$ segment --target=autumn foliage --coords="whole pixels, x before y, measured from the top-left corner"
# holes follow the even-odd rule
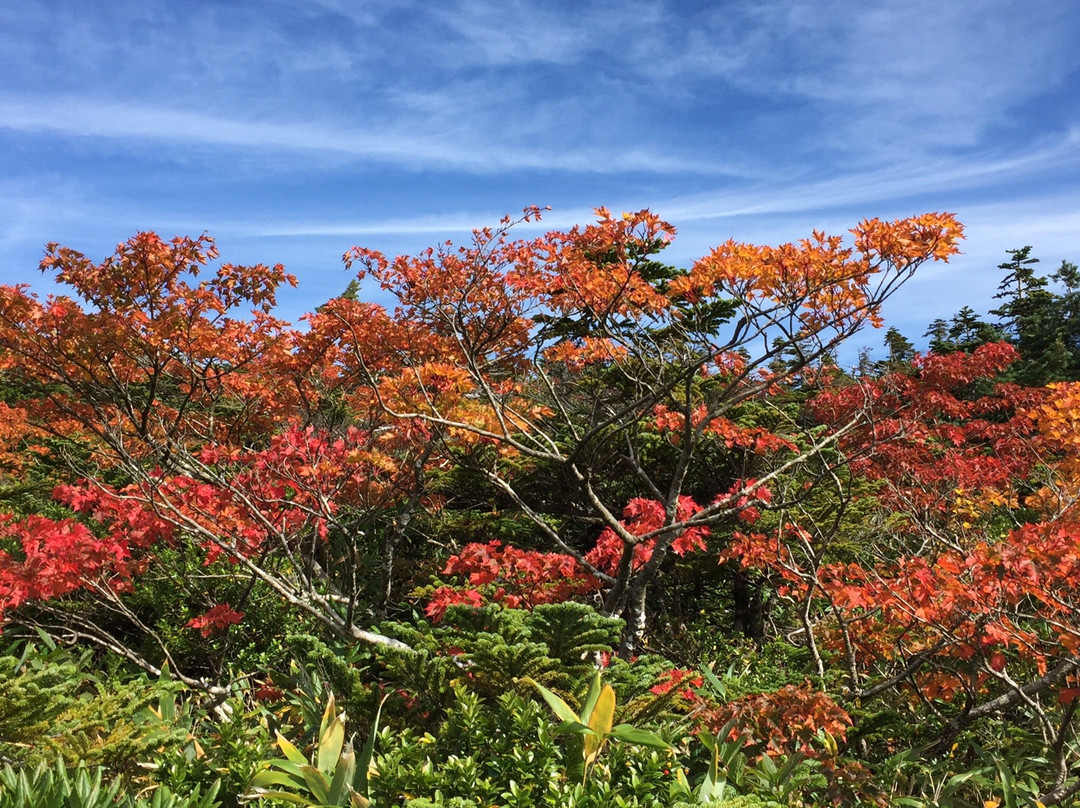
[[[738,425],[734,408],[749,397],[779,394],[785,377],[764,370],[773,353],[750,359],[741,347],[767,334],[803,354],[789,378],[865,322],[876,323],[881,302],[922,261],[948,258],[961,229],[949,216],[929,215],[888,224],[872,219],[855,229],[854,247],[819,233],[799,244],[767,249],[729,242],[683,272],[664,267],[651,258],[675,236],[674,227],[647,211],[616,217],[600,208],[596,223],[527,240],[510,240],[511,221],[477,233],[471,246],[391,259],[359,247],[346,254],[345,263],[398,299],[393,310],[343,297],[321,306],[300,331],[273,316],[278,286],[296,282],[282,267],[221,265],[206,281],[197,276],[218,254],[209,238],[164,240],[139,233],[99,265],[72,250],[50,245],[41,265],[72,293],[40,300],[24,287],[7,287],[0,296],[0,362],[28,393],[5,421],[13,440],[39,451],[48,438],[77,438],[86,450],[73,472],[109,469],[109,482],[90,475],[63,483],[56,496],[96,527],[82,554],[97,586],[127,586],[129,556],[152,564],[154,542],[193,541],[205,550],[207,564],[221,558],[243,567],[291,602],[339,631],[354,632],[355,580],[344,621],[327,599],[327,587],[342,591],[355,544],[343,556],[331,546],[356,532],[357,523],[379,519],[388,594],[394,551],[411,516],[440,507],[440,497],[428,490],[430,476],[456,466],[470,466],[531,519],[551,550],[521,551],[488,543],[494,562],[467,548],[445,570],[490,587],[493,599],[526,603],[602,590],[608,612],[633,614],[638,633],[647,591],[665,555],[705,551],[711,524],[733,513],[753,514],[750,498],[768,497],[768,486],[730,480],[702,505],[682,489],[700,445],[763,458],[816,454],[765,427]],[[583,547],[522,497],[513,469],[561,468],[602,527],[592,547]],[[615,462],[637,470],[646,495],[608,502],[589,463]],[[654,431],[677,450],[674,460],[650,469],[627,438],[641,428]],[[30,543],[16,539],[18,564],[41,563]],[[8,606],[58,591],[20,588]],[[312,558],[287,572],[266,559],[295,557]],[[591,374],[615,374],[616,387],[581,382]],[[739,317],[727,337],[720,326]]]
[[[882,323],[882,305],[922,264],[955,255],[963,228],[947,213],[859,223],[848,238],[816,232],[794,245],[760,246],[727,241],[683,270],[658,260],[676,229],[649,210],[616,215],[601,207],[590,224],[518,239],[514,227],[537,223],[543,211],[530,207],[519,220],[475,231],[471,241],[394,258],[357,246],[343,256],[358,284],[293,324],[276,316],[277,290],[296,281],[281,267],[220,265],[213,241],[137,234],[101,263],[51,244],[41,265],[66,292],[41,298],[25,286],[0,288],[0,474],[32,477],[46,493],[34,508],[11,505],[0,523],[0,622],[40,627],[109,649],[153,672],[177,637],[213,649],[260,615],[251,599],[268,599],[338,641],[414,652],[379,621],[421,610],[437,624],[452,606],[496,605],[521,611],[577,599],[625,622],[617,651],[627,660],[650,652],[654,633],[701,618],[714,631],[725,611],[759,620],[758,643],[766,633],[806,654],[809,676],[713,705],[699,701],[693,658],[653,684],[653,696],[680,699],[704,732],[721,733],[758,757],[794,757],[847,743],[876,699],[933,717],[944,745],[985,716],[1037,726],[1049,745],[1069,733],[1080,661],[1080,389],[1074,381],[1028,388],[1009,379],[1018,349],[1002,341],[915,358],[859,375],[840,371],[831,358],[849,336]],[[183,616],[172,634],[138,613],[138,593],[160,580],[183,581]],[[210,690],[207,666],[181,680]]]

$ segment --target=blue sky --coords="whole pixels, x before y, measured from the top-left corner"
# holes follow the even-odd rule
[[[1049,273],[1064,259],[1080,261],[1080,6],[1061,0],[900,0],[765,0],[758,2],[519,2],[515,0],[218,0],[212,3],[177,0],[22,0],[0,4],[0,282],[42,282],[36,268],[45,242],[59,241],[99,259],[136,230],[215,236],[225,259],[236,263],[283,262],[302,282],[283,302],[291,318],[341,291],[349,280],[339,256],[355,243],[397,254],[455,238],[533,203],[553,207],[544,224],[554,228],[589,219],[591,207],[655,210],[681,231],[667,258],[683,266],[730,237],[765,244],[797,239],[816,228],[840,232],[867,216],[896,217],[932,210],[953,210],[969,228],[965,254],[947,268],[924,270],[887,309],[888,321],[916,339],[934,317],[949,317],[963,304],[988,309],[1007,249],[1031,243]],[[861,341],[878,347],[882,334],[870,333]]]

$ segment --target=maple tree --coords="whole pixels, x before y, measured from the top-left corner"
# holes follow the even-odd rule
[[[118,247],[116,255],[97,265],[76,252],[51,245],[41,265],[84,302],[61,295],[40,300],[24,286],[0,289],[0,358],[6,379],[25,392],[5,423],[14,441],[66,468],[53,496],[84,519],[51,521],[34,516],[8,522],[0,577],[1,609],[23,608],[19,619],[52,628],[65,636],[99,643],[155,672],[159,666],[137,652],[125,632],[149,633],[163,656],[173,662],[167,643],[124,600],[135,578],[166,562],[156,548],[184,543],[202,547],[206,565],[221,558],[230,577],[255,580],[335,633],[380,642],[383,638],[357,627],[354,616],[362,587],[356,579],[357,554],[364,550],[355,523],[369,514],[411,501],[409,451],[420,443],[402,431],[378,433],[358,415],[346,428],[324,425],[327,398],[318,349],[273,314],[278,286],[295,281],[280,267],[221,265],[210,279],[194,282],[198,272],[218,254],[209,238],[164,240],[144,232]],[[95,595],[112,617],[104,622],[69,607],[67,596],[79,590]],[[209,590],[202,596],[209,611],[189,624],[197,628],[222,627],[220,607]],[[122,632],[113,627],[118,617],[127,623]],[[392,456],[404,465],[388,467]]]
[[[298,330],[273,315],[278,287],[295,282],[281,267],[220,265],[206,281],[196,276],[217,254],[212,241],[138,234],[98,265],[74,251],[51,244],[41,265],[74,295],[39,299],[24,286],[0,289],[0,359],[5,376],[27,391],[7,422],[27,446],[50,437],[76,441],[79,450],[54,454],[69,469],[54,496],[78,517],[49,523],[10,521],[1,591],[5,609],[103,645],[155,671],[112,627],[67,607],[74,592],[89,593],[154,640],[167,659],[168,645],[125,604],[125,593],[161,556],[155,546],[197,546],[207,564],[224,563],[235,578],[248,577],[338,636],[374,643],[395,642],[362,626],[390,599],[395,550],[416,514],[443,505],[430,479],[452,468],[468,469],[532,523],[536,553],[505,548],[492,553],[498,573],[470,571],[495,599],[542,602],[547,579],[560,597],[600,590],[606,613],[628,618],[623,651],[632,654],[645,632],[647,593],[668,554],[704,551],[711,526],[730,518],[752,519],[755,506],[771,502],[770,480],[819,456],[827,444],[793,422],[781,433],[739,420],[740,406],[768,401],[866,323],[878,324],[880,305],[925,260],[946,260],[955,250],[961,227],[948,215],[931,214],[890,223],[870,219],[854,229],[854,247],[819,233],[799,244],[770,248],[728,242],[684,271],[655,261],[675,230],[648,210],[616,217],[601,208],[595,224],[512,241],[513,221],[475,232],[472,245],[391,259],[356,247],[345,262],[398,300],[393,310],[345,296],[326,303]],[[756,472],[712,482],[713,490],[688,491],[696,459],[709,446]],[[557,473],[569,486],[570,513],[552,513],[529,492],[528,479]],[[192,628],[224,630],[246,607],[207,593]],[[381,559],[380,593],[358,569],[373,552]],[[67,536],[62,554],[38,551],[49,530]],[[468,548],[447,573],[468,572]],[[796,357],[782,370],[768,368],[780,353]]]
[[[222,654],[271,598],[321,633],[418,657],[381,617],[404,615],[409,584],[433,623],[459,604],[527,609],[578,599],[625,621],[620,656],[655,650],[648,636],[677,576],[724,581],[735,634],[752,622],[805,652],[806,670],[723,703],[700,704],[691,654],[652,685],[652,692],[695,710],[704,731],[723,734],[749,756],[808,756],[838,783],[870,776],[839,753],[874,731],[873,711],[924,718],[932,751],[944,752],[992,719],[1043,745],[1046,805],[1064,803],[1075,793],[1073,731],[1080,700],[1080,382],[1021,387],[1024,346],[994,341],[972,311],[940,334],[940,352],[919,356],[897,331],[888,335],[889,362],[863,364],[864,376],[844,374],[827,358],[864,325],[880,325],[880,307],[920,264],[952,256],[962,229],[944,213],[856,226],[852,242],[818,233],[797,244],[767,248],[728,242],[684,270],[659,261],[675,229],[647,210],[615,216],[600,208],[593,224],[517,239],[542,213],[530,208],[521,219],[474,232],[472,242],[393,259],[360,247],[344,255],[359,282],[294,325],[275,317],[277,289],[294,282],[282,267],[217,265],[213,241],[137,234],[101,263],[51,244],[41,265],[68,293],[40,298],[24,286],[0,288],[0,475],[49,481],[50,503],[8,497],[0,523],[0,621],[36,626],[70,642],[93,642],[153,673],[168,667],[183,681],[221,696],[220,670],[177,652],[177,640]],[[1018,335],[1047,325],[1038,285],[1022,274],[1006,310]],[[153,580],[175,588],[176,613],[156,623],[138,597]],[[361,300],[372,282],[390,307]]]
[[[685,271],[665,266],[654,258],[674,236],[674,228],[648,211],[613,216],[599,208],[597,223],[528,240],[511,240],[509,218],[499,228],[476,231],[472,245],[436,249],[391,260],[376,252],[356,247],[346,260],[396,298],[399,305],[386,314],[389,338],[378,343],[354,338],[351,363],[388,416],[439,428],[455,463],[469,468],[534,523],[539,545],[572,558],[602,585],[605,612],[628,619],[623,651],[632,653],[645,631],[647,593],[669,552],[702,545],[706,527],[747,509],[747,498],[767,489],[769,480],[820,455],[823,445],[792,422],[783,436],[737,421],[741,404],[767,401],[866,323],[878,324],[880,305],[925,260],[945,260],[954,253],[961,228],[951,216],[934,214],[890,223],[870,219],[854,229],[855,245],[818,233],[798,244],[769,248],[727,242]],[[688,490],[694,463],[707,445],[719,446],[764,472],[735,485],[728,479],[694,504]],[[554,468],[575,492],[569,518],[548,512],[529,493],[523,479]],[[404,370],[385,371],[383,341],[402,346]],[[640,441],[651,433],[666,446],[661,458],[650,456]],[[634,493],[619,502],[609,491],[615,474],[629,481],[621,490]],[[768,368],[782,353],[796,358],[779,372]],[[582,523],[601,527],[591,551]],[[358,334],[364,325],[349,319]]]
[[[1068,776],[1076,758],[1068,741],[1077,707],[1080,628],[1077,607],[1080,531],[1075,515],[1077,396],[1075,383],[1028,389],[1001,380],[1019,353],[1006,343],[987,343],[972,351],[917,357],[909,368],[860,381],[838,380],[815,397],[812,408],[823,422],[845,426],[839,445],[849,459],[849,491],[857,478],[872,481],[878,515],[857,549],[845,548],[835,541],[838,523],[823,525],[810,519],[792,526],[740,535],[725,552],[729,558],[772,575],[787,597],[800,604],[807,641],[816,652],[819,642],[846,672],[850,696],[867,701],[886,692],[931,708],[939,730],[933,749],[944,750],[965,730],[983,719],[1005,717],[1032,730],[1053,753],[1042,802],[1055,805],[1080,788]],[[851,414],[862,413],[863,423],[849,429]],[[825,668],[822,654],[816,656],[820,673]]]

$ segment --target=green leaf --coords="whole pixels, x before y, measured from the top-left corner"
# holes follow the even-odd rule
[[[339,758],[338,764],[330,785],[330,804],[334,806],[346,806],[348,802],[348,797],[351,792],[356,766],[356,759],[354,751],[350,748],[342,752]]]
[[[705,803],[722,800],[727,784],[726,778],[719,777],[718,773],[711,766],[699,788],[697,797],[698,802]]]
[[[1018,803],[1015,791],[1015,779],[1012,770],[999,759],[994,762],[999,774],[1004,804],[1003,808],[1016,808]]]
[[[566,722],[572,722],[583,723],[578,715],[558,696],[532,679],[525,677],[521,681],[526,684],[531,684],[539,693],[560,719]]]
[[[49,634],[42,628],[35,626],[35,630],[42,642],[49,651],[57,651],[57,645],[50,634]]]
[[[254,795],[260,799],[280,800],[303,806],[313,806],[318,804],[308,798],[302,796],[291,792],[271,791],[260,791]]]
[[[590,727],[577,721],[564,721],[556,727],[553,733],[557,735],[566,734],[594,736],[598,734]]]
[[[688,797],[692,797],[692,791],[685,773],[683,769],[679,768],[676,772],[676,781],[671,784],[669,793],[673,797],[677,796]]]
[[[381,710],[391,694],[387,693],[379,702],[371,731],[366,741],[356,765],[356,773],[354,783],[354,792],[367,796],[368,791],[368,778],[381,716]]]
[[[604,737],[611,731],[616,703],[616,697],[613,688],[609,685],[603,685],[599,696],[596,700],[590,713],[587,723],[599,736]]]
[[[319,737],[322,738],[325,734],[330,723],[336,716],[336,703],[332,692],[328,696],[327,704],[322,714],[319,732]]]
[[[317,759],[318,769],[328,775],[332,775],[339,761],[344,742],[345,732],[344,724],[335,716],[326,727],[320,738]]]
[[[287,759],[301,766],[307,765],[309,762],[305,756],[292,744],[279,733],[277,733],[277,744]]]
[[[599,670],[596,670],[592,679],[581,709],[581,716],[580,720],[584,723],[591,725],[591,717],[594,709],[601,694],[602,689],[601,674]]]
[[[264,790],[271,786],[282,786],[301,787],[305,784],[303,780],[300,776],[295,776],[279,771],[265,770],[258,773],[249,781],[249,789],[259,789]]]
[[[297,782],[302,782],[301,766],[308,764],[306,760],[301,764],[290,760],[282,759],[276,759],[269,762],[270,766],[288,774],[292,775]]]
[[[721,700],[727,700],[727,688],[715,674],[713,670],[707,666],[702,666],[700,670],[703,676],[713,690],[716,696]]]
[[[627,724],[620,724],[611,729],[610,736],[624,742],[668,751],[673,747],[657,735],[649,731],[640,729]]]
[[[803,761],[804,756],[796,751],[785,763],[777,773],[775,782],[780,785],[786,783],[791,776],[798,765]]]
[[[767,755],[763,755],[759,761],[759,768],[766,772],[770,777],[775,776],[778,770],[772,758]]]
[[[330,785],[324,774],[314,766],[307,765],[301,768],[301,772],[310,792],[315,799],[317,803],[324,806],[329,804],[329,796]]]

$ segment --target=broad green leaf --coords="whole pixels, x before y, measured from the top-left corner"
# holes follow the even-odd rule
[[[677,796],[688,797],[692,796],[692,791],[684,770],[680,768],[676,770],[676,782],[671,784],[670,791],[671,796]]]
[[[596,736],[598,734],[590,727],[577,721],[564,721],[557,726],[553,732],[557,735],[563,734],[584,735]]]
[[[339,761],[344,742],[345,732],[344,724],[336,716],[331,719],[320,737],[317,758],[318,769],[328,775],[333,773]]]
[[[710,770],[699,787],[697,798],[698,802],[705,803],[716,801],[721,801],[726,788],[726,779],[719,778],[710,765]]]
[[[720,679],[716,676],[713,670],[707,666],[702,666],[701,671],[702,675],[712,688],[717,696],[721,699],[727,699],[727,689]]]
[[[549,705],[559,718],[565,722],[574,722],[583,723],[577,714],[558,696],[540,684],[529,678],[523,678],[521,681],[527,684],[531,684],[541,695],[547,704]]]
[[[999,759],[994,762],[999,774],[1002,793],[1004,800],[1004,804],[1003,808],[1017,808],[1018,803],[1014,788],[1015,784],[1015,779],[1012,770]]]
[[[374,719],[373,725],[356,765],[356,772],[354,782],[354,791],[365,796],[368,792],[368,778],[381,716],[381,711],[390,694],[386,693],[380,701]]]
[[[603,685],[599,696],[594,704],[587,723],[599,736],[604,737],[610,732],[612,727],[616,703],[616,697],[613,688],[609,685]]]
[[[265,789],[271,786],[281,786],[302,787],[304,784],[302,777],[291,775],[283,772],[270,770],[265,770],[256,774],[249,783],[249,788],[258,789]]]
[[[287,773],[293,775],[298,782],[302,781],[301,767],[308,764],[306,760],[303,764],[285,759],[276,759],[269,762],[271,767]]]
[[[319,734],[320,739],[324,736],[330,723],[336,716],[336,706],[334,697],[331,692],[328,697],[327,704],[322,716],[320,725]]]
[[[160,718],[164,723],[171,724],[176,720],[176,701],[175,694],[167,689],[159,698],[159,706],[158,713]],[[162,665],[158,679],[159,683],[165,685],[171,682],[172,678],[168,662],[166,660]]]
[[[277,733],[277,744],[287,759],[302,766],[307,765],[309,762],[305,756],[292,744],[279,733]]]
[[[592,764],[598,756],[602,748],[612,724],[615,705],[615,695],[613,689],[608,685],[602,685],[599,694],[595,699],[591,698],[593,689],[590,687],[590,696],[588,700],[592,702],[589,706],[589,726],[594,731],[592,735],[585,736],[583,753],[586,766]],[[599,671],[594,681],[599,682]]]
[[[351,748],[347,748],[339,757],[338,764],[330,785],[330,804],[334,806],[347,806],[348,797],[351,792],[356,766],[355,754]]]
[[[698,739],[706,749],[715,752],[717,748],[717,737],[712,733],[706,731],[702,731],[697,736]]]
[[[315,799],[317,803],[324,806],[329,804],[329,794],[330,786],[329,782],[323,773],[314,766],[308,765],[301,768],[301,772],[310,792]]]
[[[591,725],[591,716],[602,691],[601,672],[597,670],[592,679],[582,706],[580,720],[584,723]]]
[[[776,764],[769,755],[764,755],[760,758],[759,767],[767,773],[770,777],[775,775],[778,770]]]
[[[35,627],[36,632],[43,643],[49,651],[56,651],[57,645],[54,639],[43,629],[39,627]]]
[[[620,724],[611,729],[610,736],[624,742],[658,749],[669,750],[672,746],[657,735],[649,731],[640,729],[627,724]]]
[[[280,800],[303,806],[313,806],[319,804],[308,798],[291,792],[273,791],[262,791],[260,790],[256,796],[261,799]]]
[[[804,755],[797,752],[787,759],[785,763],[776,774],[775,782],[782,785],[788,781],[797,766],[804,760]]]
[[[699,799],[704,802],[712,800],[718,800],[722,797],[726,786],[727,776],[720,776],[720,748],[715,742],[711,748],[711,753],[709,767],[702,785]],[[725,766],[729,763],[726,759]]]

